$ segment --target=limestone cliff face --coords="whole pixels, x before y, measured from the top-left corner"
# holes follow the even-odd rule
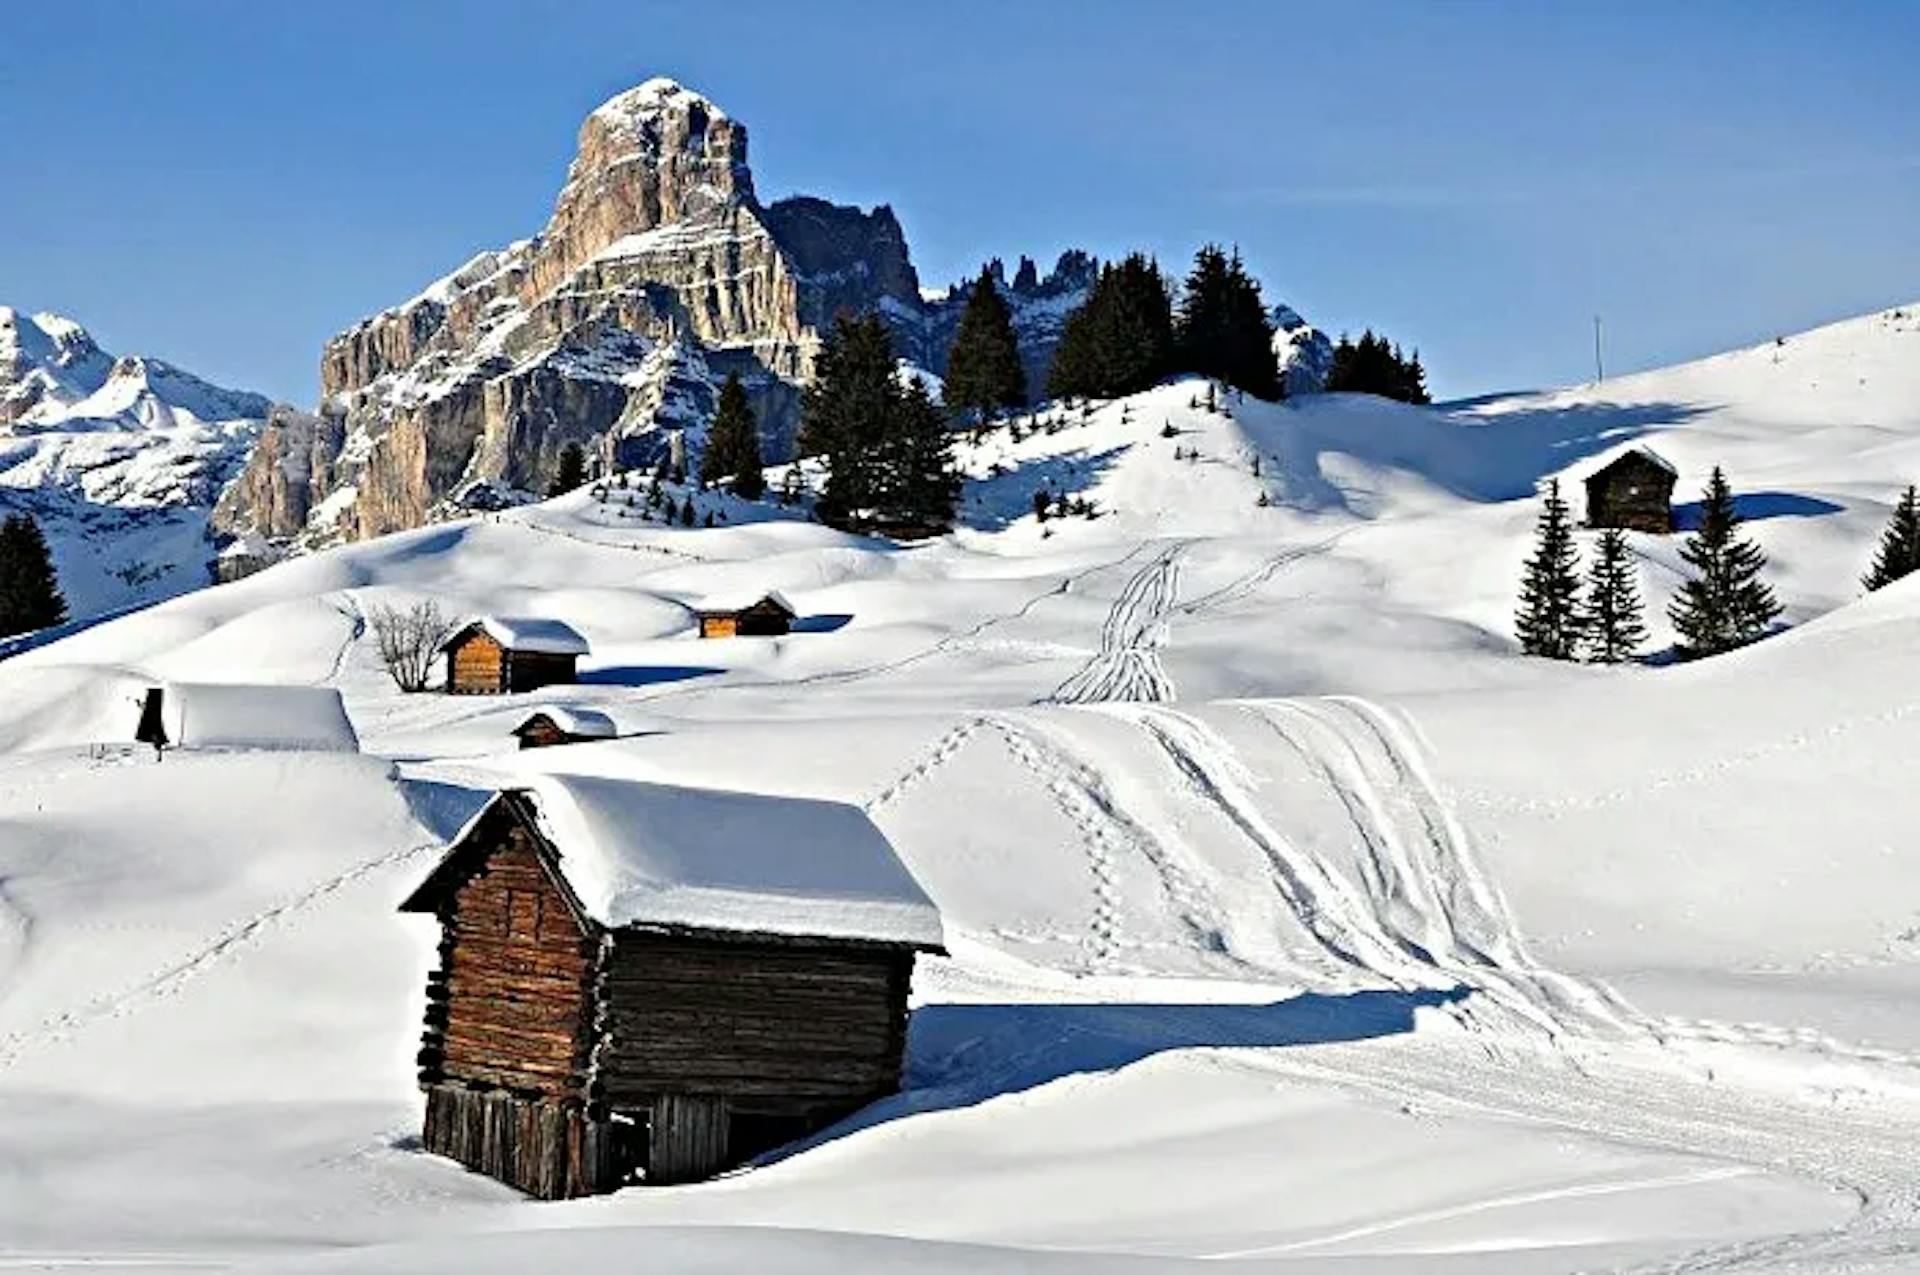
[[[600,463],[641,464],[664,449],[667,429],[701,430],[717,378],[738,371],[754,399],[769,456],[789,455],[797,422],[798,391],[811,369],[821,330],[840,309],[918,305],[918,284],[898,222],[885,207],[869,213],[803,197],[764,208],[756,198],[747,158],[747,129],[705,98],[669,80],[655,79],[617,96],[589,115],[552,215],[539,236],[477,256],[412,299],[356,325],[327,343],[321,359],[323,397],[319,415],[272,425],[216,516],[222,529],[326,544],[411,527],[501,492],[544,490],[567,443],[581,443]]]

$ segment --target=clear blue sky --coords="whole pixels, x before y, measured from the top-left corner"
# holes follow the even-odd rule
[[[1457,395],[1586,379],[1591,370],[1591,315],[1607,318],[1610,370],[1655,366],[1920,296],[1920,4],[1535,4],[1020,3],[902,4],[272,3],[10,5],[0,23],[0,303],[70,313],[115,351],[156,353],[211,378],[310,405],[320,344],[332,331],[407,296],[475,251],[533,233],[545,221],[584,113],[617,90],[656,73],[679,77],[749,124],[758,190],[894,205],[924,281],[948,282],[992,254],[1043,258],[1075,244],[1106,256],[1141,246],[1180,266],[1203,239],[1238,242],[1268,291],[1332,330],[1371,324],[1422,350],[1439,393]]]

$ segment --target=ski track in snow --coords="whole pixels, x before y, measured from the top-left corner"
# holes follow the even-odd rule
[[[1175,698],[1175,689],[1161,662],[1160,651],[1168,638],[1168,622],[1177,603],[1180,560],[1187,544],[1182,540],[1161,551],[1128,580],[1113,603],[1101,630],[1099,651],[1085,666],[1066,679],[1049,698],[1049,703],[1074,704],[1113,702],[1167,702]]]
[[[36,1027],[0,1038],[0,1073],[12,1068],[30,1049],[57,1042],[97,1022],[124,1017],[173,994],[200,975],[252,945],[272,929],[304,913],[367,876],[443,848],[433,840],[377,855],[321,880],[281,902],[233,922],[199,942],[189,953],[128,987],[97,996],[79,1006],[46,1016]]]

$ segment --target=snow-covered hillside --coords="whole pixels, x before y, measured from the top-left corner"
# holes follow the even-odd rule
[[[39,519],[52,545],[71,613],[82,618],[196,589],[207,583],[215,549],[208,536],[208,515],[222,488],[239,471],[270,407],[260,395],[221,389],[155,358],[112,357],[72,320],[0,307],[0,510],[29,512]]]
[[[593,492],[324,551],[0,663],[0,1248],[7,1258],[352,1271],[529,1269],[649,1252],[674,1269],[1093,1271],[1238,1267],[1265,1271],[1906,1270],[1920,1260],[1920,1024],[1920,867],[1906,849],[1920,809],[1908,762],[1920,716],[1920,584],[1861,599],[1856,581],[1893,497],[1920,472],[1920,322],[1903,309],[1687,366],[1582,388],[1422,409],[1341,395],[1263,406],[1177,383],[1087,412],[1048,410],[959,450],[971,480],[954,536],[908,547],[834,533],[778,505],[715,501],[715,528],[671,528]],[[710,1184],[541,1206],[417,1151],[412,1060],[435,933],[393,910],[489,788],[541,770],[744,788],[857,803],[884,830],[942,913],[952,957],[920,964],[905,1091],[770,1162]],[[1696,665],[1600,668],[1521,660],[1507,635],[1542,478],[1577,475],[1626,445],[1652,445],[1681,470],[1681,501],[1724,464],[1795,628],[1745,651]],[[592,642],[581,683],[503,699],[398,695],[378,669],[366,616],[425,597],[448,610],[562,618]],[[367,756],[152,753],[130,746],[137,688],[159,681],[250,680],[339,688]],[[803,613],[790,637],[699,641],[693,610],[776,588]],[[521,754],[509,733],[538,704],[602,710],[622,738]],[[1676,539],[1631,538],[1655,615],[1676,579]],[[1036,520],[1036,489],[1069,512]]]

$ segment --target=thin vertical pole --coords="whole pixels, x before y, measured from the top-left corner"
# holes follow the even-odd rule
[[[1594,336],[1594,349],[1596,372],[1596,383],[1604,380],[1604,374],[1602,358],[1602,328],[1601,317],[1597,314],[1593,318]]]

